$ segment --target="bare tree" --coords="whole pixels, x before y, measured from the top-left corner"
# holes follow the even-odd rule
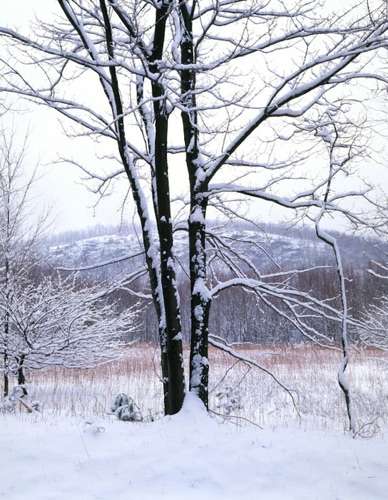
[[[88,368],[117,359],[125,351],[124,347],[130,344],[137,325],[137,315],[134,308],[118,313],[116,304],[108,301],[101,291],[102,285],[89,286],[78,282],[75,274],[62,279],[58,273],[52,276],[40,277],[37,284],[28,277],[13,283],[8,292],[0,291],[1,309],[6,309],[9,325],[9,331],[7,347],[8,371],[18,376],[18,385],[25,387],[26,371],[36,370],[48,366],[59,365],[69,368]]]
[[[258,212],[265,201],[290,210],[298,216],[319,209],[344,210],[338,203],[316,196],[331,177],[324,164],[311,175],[312,161],[320,165],[320,138],[311,131],[306,142],[298,141],[298,132],[306,119],[313,119],[323,97],[329,102],[340,99],[342,86],[355,91],[357,78],[387,84],[387,77],[374,65],[374,56],[387,46],[387,20],[383,3],[372,12],[362,6],[337,14],[329,13],[320,2],[258,2],[225,0],[183,1],[58,0],[55,18],[37,23],[32,37],[4,27],[0,31],[9,46],[9,54],[3,57],[0,89],[49,106],[74,123],[68,134],[88,135],[97,140],[104,138],[115,143],[117,157],[109,149],[111,171],[96,170],[90,165],[79,165],[95,182],[97,192],[102,193],[115,180],[124,176],[129,184],[139,217],[152,295],[158,318],[166,413],[176,413],[181,407],[185,392],[180,311],[174,251],[174,228],[188,233],[191,318],[190,386],[207,406],[209,313],[212,298],[230,287],[241,286],[258,294],[264,302],[310,337],[320,336],[304,321],[306,308],[313,316],[319,308],[325,317],[338,320],[338,311],[307,293],[299,293],[290,286],[290,276],[281,272],[262,278],[259,269],[245,259],[242,250],[206,225],[210,211],[231,218],[242,215],[235,200],[259,201]],[[181,174],[185,162],[187,194],[173,198],[172,167],[175,162]],[[233,277],[222,283],[207,271],[218,260],[227,265]]]
[[[33,211],[34,199],[32,189],[36,178],[34,170],[29,176],[25,169],[27,135],[20,144],[17,135],[12,128],[3,127],[1,131],[0,154],[0,210],[1,214],[0,233],[0,350],[1,356],[0,369],[3,374],[3,396],[9,395],[9,375],[16,376],[25,393],[25,371],[58,364],[68,367],[88,367],[117,358],[123,347],[128,344],[136,324],[136,314],[133,307],[121,313],[117,312],[117,304],[106,299],[101,291],[111,288],[106,284],[93,287],[82,285],[73,274],[62,280],[60,274],[53,274],[43,261],[42,242],[49,226],[49,214],[43,211],[39,217]]]
[[[39,217],[33,211],[34,198],[32,190],[36,177],[33,171],[29,176],[24,168],[27,136],[20,142],[12,127],[8,129],[4,126],[1,131],[0,158],[0,210],[1,214],[0,233],[0,350],[1,356],[0,369],[3,374],[3,395],[8,396],[10,375],[17,376],[19,385],[25,385],[25,370],[38,368],[51,364],[62,364],[66,366],[89,366],[118,355],[118,349],[125,344],[123,335],[125,327],[129,334],[135,323],[135,315],[131,308],[122,315],[117,313],[115,305],[104,303],[99,289],[83,288],[70,277],[64,281],[45,277],[48,271],[43,265],[41,244],[49,224],[48,213],[43,211]]]
[[[356,430],[356,424],[349,384],[345,376],[345,371],[349,362],[348,322],[349,312],[345,270],[339,244],[336,238],[324,225],[325,218],[332,215],[330,207],[338,203],[339,199],[343,197],[343,193],[338,193],[335,186],[338,176],[349,174],[352,162],[360,156],[365,157],[362,144],[362,139],[358,137],[363,127],[359,124],[350,124],[343,116],[341,107],[327,106],[320,120],[308,125],[309,130],[314,130],[316,135],[321,137],[327,151],[329,174],[322,192],[322,205],[315,218],[315,225],[317,236],[332,248],[334,255],[339,284],[342,315],[341,342],[343,358],[338,371],[338,381],[344,395],[348,414],[350,431],[354,434]],[[363,220],[348,209],[341,213],[353,222],[359,223]],[[359,197],[366,198],[368,190],[359,192],[355,191],[347,194],[354,198]]]
[[[26,147],[26,139],[18,146],[16,135],[13,130],[8,130],[4,127],[1,131],[0,140],[0,211],[1,215],[0,230],[0,291],[2,299],[2,306],[0,310],[0,350],[2,359],[1,364],[3,375],[4,395],[8,396],[9,386],[9,375],[12,371],[11,367],[12,361],[10,351],[12,340],[11,322],[9,308],[13,287],[16,282],[23,280],[36,264],[39,257],[38,246],[42,235],[47,226],[47,214],[44,213],[34,221],[31,217],[31,189],[35,179],[35,173],[24,177],[24,169],[23,165]]]
[[[358,331],[360,338],[365,345],[388,351],[387,315],[388,307],[388,299],[384,289],[379,295],[380,290],[374,289],[376,303],[372,304],[364,313],[364,323],[359,327]],[[388,281],[388,267],[386,263],[388,253],[380,248],[383,257],[382,261],[372,261],[368,270],[370,274],[380,280],[386,285]],[[383,227],[382,220],[383,214],[380,214],[378,226],[380,236],[384,235],[386,238],[386,230],[381,228],[386,227],[386,221]]]
[[[378,305],[373,305],[365,316],[365,324],[360,332],[360,337],[364,344],[368,346],[375,347],[379,349],[388,350],[387,318],[388,304],[387,297],[383,297]]]

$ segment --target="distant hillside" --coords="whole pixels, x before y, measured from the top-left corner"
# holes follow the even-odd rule
[[[113,260],[124,256],[131,252],[140,250],[140,246],[135,238],[130,235],[106,235],[102,236],[97,236],[80,239],[71,243],[49,246],[49,260],[58,265],[65,266],[87,266],[110,260]]]
[[[290,230],[278,225],[270,225],[256,229],[243,224],[237,227],[221,228],[214,226],[210,228],[208,251],[213,271],[219,272],[219,279],[227,278],[230,272],[218,257],[219,246],[224,244],[229,247],[227,258],[234,263],[239,259],[243,267],[245,259],[253,262],[261,275],[281,270],[309,269],[317,267],[307,273],[295,274],[291,285],[320,299],[331,297],[333,305],[339,297],[338,279],[332,249],[317,238],[314,230]],[[55,267],[76,268],[92,267],[105,262],[113,264],[83,272],[81,276],[90,281],[107,279],[120,273],[129,273],[144,266],[139,232],[134,229],[123,231],[109,227],[97,226],[94,232],[92,227],[86,231],[57,236],[46,243],[48,258]],[[231,288],[213,299],[210,320],[210,331],[222,335],[228,342],[295,343],[304,341],[295,325],[281,317],[256,297],[238,288]],[[360,316],[378,296],[386,295],[385,281],[375,277],[366,271],[370,259],[382,260],[383,254],[371,242],[354,236],[338,235],[347,277],[348,301],[351,315]],[[187,278],[188,271],[187,234],[183,229],[175,233],[175,252],[181,273],[178,269],[183,336],[188,341],[190,326],[190,299]],[[158,328],[154,309],[150,300],[140,299],[141,324],[136,334],[138,338],[146,342],[155,342]],[[326,319],[316,318],[314,328],[336,339],[339,327],[331,325]],[[119,300],[120,307],[132,306],[139,301],[138,297],[120,289],[111,298]],[[131,288],[146,294],[149,287],[147,277],[143,276],[131,284]],[[125,256],[139,254],[135,259],[120,261]]]
[[[332,251],[330,247],[318,239],[313,230],[298,231],[285,229],[282,225],[267,225],[264,229],[256,230],[241,228],[233,228],[218,234],[237,251],[249,258],[258,266],[267,268],[277,264],[285,269],[305,267],[315,265],[327,265],[334,264]],[[99,263],[117,259],[142,251],[139,232],[126,230],[123,235],[108,226],[105,235],[103,226],[96,226],[97,235],[93,235],[93,227],[87,230],[88,237],[79,232],[73,233],[66,233],[68,242],[61,235],[48,242],[48,253],[49,259],[54,265],[68,267],[90,266]],[[370,258],[379,259],[380,252],[369,242],[354,236],[339,235],[340,246],[343,251],[343,258],[345,263],[350,263],[356,267],[362,267]],[[186,262],[187,243],[185,231],[178,231],[175,236],[175,252],[181,264]],[[213,252],[209,244],[209,253]],[[62,242],[54,244],[55,240]]]

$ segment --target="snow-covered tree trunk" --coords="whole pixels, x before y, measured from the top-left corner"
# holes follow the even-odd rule
[[[3,361],[4,370],[3,377],[3,393],[5,397],[9,395],[9,357],[8,348],[10,331],[9,324],[9,312],[7,306],[9,301],[10,275],[10,263],[9,258],[11,233],[10,235],[11,225],[11,215],[10,202],[12,186],[7,180],[6,170],[8,170],[7,162],[5,160],[1,174],[1,188],[0,199],[2,215],[4,216],[1,234],[1,245],[3,277],[2,275],[1,285],[5,292],[5,308],[3,314],[1,327],[2,329],[2,339]]]
[[[154,138],[153,161],[154,202],[156,210],[156,220],[160,250],[160,273],[164,304],[166,336],[166,344],[162,350],[166,350],[168,371],[167,376],[168,406],[165,413],[176,414],[182,407],[185,391],[185,381],[184,372],[181,324],[179,302],[179,296],[175,271],[175,263],[170,191],[170,184],[168,162],[168,113],[166,95],[166,90],[160,81],[157,79],[152,81],[152,88],[155,134]],[[169,7],[172,1],[161,2],[156,12],[152,54],[150,58],[150,72],[158,76],[157,62],[163,58],[164,46]]]
[[[185,388],[179,303],[174,264],[172,223],[171,216],[167,153],[168,141],[168,115],[163,84],[156,78],[151,80],[154,116],[151,120],[144,114],[148,144],[149,161],[151,168],[153,202],[158,236],[157,240],[159,248],[156,248],[151,231],[152,223],[147,205],[147,201],[140,184],[132,154],[129,150],[124,117],[124,110],[120,93],[119,79],[115,66],[110,66],[110,81],[100,78],[101,85],[108,99],[115,125],[116,139],[123,166],[131,186],[142,229],[143,241],[150,280],[152,294],[158,319],[165,410],[166,414],[173,414],[180,410],[183,403]],[[155,10],[155,24],[151,47],[146,49],[140,42],[139,47],[151,74],[157,73],[157,62],[162,58],[165,37],[167,14],[170,2],[162,2]],[[94,60],[96,52],[84,31],[82,20],[75,18],[68,2],[61,2],[62,7]],[[115,60],[113,32],[105,0],[100,0],[108,55],[111,61]],[[109,2],[110,6],[123,16],[123,21],[132,35],[132,19],[126,18],[115,2]],[[141,109],[143,79],[137,82],[137,98]]]
[[[329,159],[329,173],[323,196],[323,204],[315,219],[316,235],[333,249],[340,293],[341,308],[342,312],[341,333],[342,359],[338,369],[338,383],[344,395],[349,424],[349,429],[354,435],[356,431],[356,421],[350,387],[345,374],[349,361],[348,328],[349,315],[345,273],[340,249],[337,240],[323,226],[323,219],[330,205],[331,197],[335,198],[333,184],[337,175],[344,171],[347,164],[351,162],[357,154],[353,149],[357,150],[357,138],[355,132],[350,130],[350,124],[343,123],[337,126],[334,116],[338,114],[340,110],[327,108],[321,124],[318,120],[313,125],[316,135],[320,136],[327,150]]]
[[[24,365],[25,358],[25,354],[23,353],[19,356],[17,356],[15,360],[17,364],[17,380],[18,384],[22,389],[24,395],[27,395],[27,390],[25,386],[26,382],[26,377]]]
[[[322,212],[317,219],[317,231],[318,237],[324,241],[332,247],[335,256],[337,268],[338,277],[340,285],[340,292],[342,311],[341,343],[342,349],[342,359],[338,369],[338,383],[344,395],[348,418],[349,420],[349,430],[354,434],[356,430],[355,412],[354,411],[350,388],[345,372],[349,362],[349,354],[348,335],[347,331],[348,327],[348,311],[347,296],[344,270],[341,257],[341,254],[336,240],[320,227],[320,219],[323,214]]]
[[[207,285],[207,276],[205,238],[206,224],[205,222],[206,200],[201,200],[203,193],[199,194],[194,191],[189,222],[190,273],[191,283],[191,339],[190,362],[190,389],[198,394],[198,395],[207,407],[208,401],[208,376],[209,372],[208,351],[209,319],[211,301],[211,297]]]

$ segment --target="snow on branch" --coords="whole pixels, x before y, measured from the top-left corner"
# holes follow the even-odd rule
[[[225,352],[236,359],[250,366],[256,367],[270,376],[281,388],[287,392],[291,399],[294,407],[299,415],[298,407],[294,397],[293,392],[297,394],[296,390],[288,388],[269,370],[262,365],[261,366],[258,362],[239,353],[230,346],[226,341],[219,337],[209,334],[209,344]]]
[[[139,252],[132,254],[125,255],[121,257],[111,259],[86,266],[67,268],[69,267],[59,267],[55,266],[57,271],[65,271],[72,272],[85,271],[107,266],[122,262],[144,255],[144,251],[139,251]]]

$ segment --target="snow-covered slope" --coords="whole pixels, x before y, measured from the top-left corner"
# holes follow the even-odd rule
[[[222,235],[229,244],[260,266],[269,267],[274,262],[281,264],[285,268],[305,267],[333,263],[333,257],[332,250],[325,244],[316,238],[313,232],[300,235],[296,232],[280,234],[282,229],[278,228],[274,231],[263,232],[248,230],[235,230],[226,232]],[[50,246],[48,250],[49,258],[55,265],[66,266],[86,266],[119,258],[141,251],[141,245],[138,233],[134,232],[128,234],[114,234],[84,238],[75,241]],[[357,266],[362,264],[368,252],[373,253],[373,246],[361,240],[348,238],[342,244],[345,260]],[[175,252],[181,262],[185,263],[187,259],[187,235],[183,232],[177,232],[175,236]]]
[[[139,243],[132,235],[107,235],[80,239],[71,243],[51,246],[49,249],[49,259],[59,265],[90,265],[119,258],[139,250]]]

